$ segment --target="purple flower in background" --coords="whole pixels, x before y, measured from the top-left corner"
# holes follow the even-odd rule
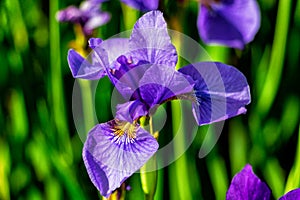
[[[116,119],[95,126],[89,133],[83,149],[83,159],[91,180],[103,196],[108,196],[147,161],[158,150],[158,144],[152,135],[139,126],[138,121],[140,117],[152,115],[157,107],[165,102],[176,99],[183,99],[192,101],[194,117],[199,125],[206,124],[226,119],[240,114],[246,111],[245,107],[250,101],[249,87],[245,78],[238,70],[225,64],[209,62],[191,64],[177,71],[175,67],[177,60],[177,52],[171,41],[163,15],[160,11],[151,11],[142,16],[135,24],[130,38],[114,38],[103,41],[98,38],[91,38],[88,43],[93,50],[89,58],[85,59],[72,49],[68,52],[68,61],[73,77],[94,80],[107,76],[127,102],[117,105]],[[218,88],[221,82],[222,87]]]
[[[269,200],[270,198],[271,193],[267,185],[263,182],[253,173],[251,165],[247,164],[242,171],[235,175],[231,182],[230,186],[227,192],[226,197],[227,200],[238,200],[242,199],[244,200],[248,199],[255,200]]]
[[[267,185],[258,178],[253,172],[251,165],[247,164],[244,168],[243,170],[236,174],[232,180],[229,188],[226,195],[226,200],[269,200],[270,198],[271,192]],[[280,198],[279,200],[296,200],[300,199],[300,189],[296,189],[289,192]]]
[[[60,22],[69,22],[81,25],[84,33],[86,35],[91,35],[93,30],[100,26],[104,25],[105,24],[109,21],[111,16],[108,12],[105,12],[101,11],[101,3],[107,0],[87,0],[83,2],[82,3],[79,8],[78,8],[74,6],[70,6],[63,10],[59,11],[56,15],[57,20]]]
[[[243,49],[244,45],[252,41],[258,30],[260,26],[260,12],[259,7],[256,0],[201,0],[201,4],[199,6],[199,12],[197,24],[199,33],[201,38],[205,43],[214,44],[219,44],[235,48]]]
[[[278,199],[281,200],[299,200],[300,198],[300,189],[298,188],[299,189],[295,189],[290,191]]]
[[[127,5],[139,10],[144,11],[157,10],[159,2],[159,0],[120,0],[124,3],[127,4]]]

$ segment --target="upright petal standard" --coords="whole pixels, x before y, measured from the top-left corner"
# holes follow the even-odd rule
[[[171,67],[175,67],[177,60],[177,54],[176,50],[174,46],[171,42],[170,36],[168,34],[167,25],[163,17],[163,14],[159,11],[153,11],[147,13],[136,22],[133,29],[132,33],[130,37],[129,45],[133,59],[140,60],[148,61],[149,63],[166,65]]]

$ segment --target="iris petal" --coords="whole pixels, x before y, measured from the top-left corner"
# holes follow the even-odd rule
[[[178,71],[182,73],[188,75],[196,82],[194,88],[194,94],[197,99],[197,102],[193,102],[193,112],[197,122],[200,125],[209,124],[213,122],[221,121],[226,119],[246,112],[245,105],[249,104],[251,100],[249,87],[246,79],[242,73],[235,68],[221,63],[207,62],[203,62],[186,66]]]
[[[74,6],[70,6],[65,9],[57,12],[56,15],[56,19],[60,22],[67,22],[78,23],[80,22],[80,18],[82,14],[82,11],[76,7]]]
[[[242,171],[235,175],[231,182],[229,189],[227,192],[226,196],[226,200],[269,200],[271,192],[267,185],[263,182],[253,173],[251,165],[247,164]]]
[[[89,47],[93,49],[100,45],[101,44],[103,40],[99,38],[90,38],[88,41]]]
[[[84,28],[83,26],[84,31],[89,31],[91,32],[92,30],[97,28],[109,22],[111,18],[111,15],[107,12],[100,12],[98,13],[93,14],[95,15],[90,16],[89,20],[85,23]]]
[[[143,103],[139,100],[133,100],[135,101],[130,101],[122,104],[118,104],[117,107],[116,118],[125,121],[132,122],[142,116],[146,116],[148,114],[148,110],[145,104]]]
[[[100,48],[105,50],[106,51],[108,55],[109,66],[110,68],[120,55],[126,55],[129,51],[129,39],[127,38],[110,38],[112,39],[105,40],[101,43]],[[97,49],[96,50],[97,52]]]
[[[299,200],[300,198],[300,190],[299,188],[294,190],[293,190],[282,196],[279,200]]]
[[[175,67],[177,60],[177,55],[175,47],[172,44],[167,30],[167,26],[162,13],[159,11],[151,11],[142,16],[135,24],[130,38],[129,45],[131,52],[132,58],[136,61],[146,61],[152,64],[160,64],[172,67]]]
[[[131,66],[127,66],[127,64],[123,63],[120,64],[115,71],[115,72],[108,73],[108,75],[111,81],[122,95],[125,99],[140,99],[139,90],[139,82],[141,78],[142,78],[149,67],[151,65],[141,62],[143,63],[134,64]]]
[[[129,6],[130,6],[141,11],[146,11],[155,10],[159,7],[158,6],[159,1],[157,0],[121,0],[121,1]]]
[[[229,3],[213,3],[208,7],[200,4],[197,26],[202,40],[207,43],[215,43],[241,49],[245,46],[244,45],[252,41],[258,30],[260,26],[260,11],[256,0],[236,0]]]
[[[96,125],[89,133],[83,149],[83,159],[89,175],[93,183],[103,196],[107,197],[125,181],[130,176],[147,162],[147,160],[158,150],[158,142],[147,132],[136,124],[134,128],[135,136],[132,140],[128,140],[126,133],[118,138],[114,132],[119,122],[113,120],[106,123]]]
[[[152,65],[145,73],[139,82],[139,86],[140,94],[144,102],[145,102],[151,107],[160,104],[169,99],[175,98],[180,95],[185,93],[192,92],[193,88],[192,80],[188,77],[176,71],[175,69],[158,65]]]
[[[72,74],[74,78],[79,78],[83,79],[94,80],[102,78],[106,73],[104,68],[103,66],[107,65],[107,57],[106,53],[102,50],[101,52],[99,51],[96,56],[93,52],[90,56],[91,62],[88,61],[88,59],[85,59],[75,51],[71,48],[68,53],[68,58],[67,56],[69,66],[71,70]]]
[[[83,29],[83,33],[86,35],[91,35],[93,30],[94,29],[106,23],[111,19],[110,14],[101,10],[101,3],[105,1],[103,0],[90,0],[86,1],[83,1],[79,8],[78,8],[74,6],[70,6],[63,10],[59,11],[56,15],[56,19],[61,22],[67,22],[76,23],[81,25]]]

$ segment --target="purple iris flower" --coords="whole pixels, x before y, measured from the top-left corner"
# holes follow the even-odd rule
[[[258,178],[253,172],[252,168],[250,164],[247,164],[240,172],[236,174],[232,180],[228,191],[227,192],[226,196],[226,200],[269,200],[270,198],[271,192],[267,185]],[[300,189],[296,189],[289,192],[280,198],[279,200],[296,200],[300,199]]]
[[[198,20],[197,23],[199,33],[201,38],[205,43],[214,44],[219,44],[235,48],[243,49],[244,45],[252,41],[258,30],[260,26],[260,12],[259,7],[256,0],[200,0]]]
[[[100,26],[104,25],[105,24],[109,21],[111,17],[109,13],[101,11],[101,3],[108,0],[87,0],[83,2],[82,3],[79,8],[78,8],[74,6],[70,6],[63,10],[59,11],[56,15],[57,20],[60,22],[69,22],[81,25],[84,33],[86,35],[91,35],[93,30]]]
[[[124,3],[127,4],[127,5],[139,10],[144,11],[157,10],[159,4],[159,0],[120,0]]]
[[[85,59],[72,49],[68,52],[68,61],[73,77],[94,80],[107,76],[125,99],[126,103],[118,104],[115,119],[108,122],[96,125],[89,133],[83,149],[83,159],[91,180],[103,196],[108,196],[147,161],[158,150],[158,144],[151,134],[141,128],[138,123],[139,117],[152,115],[157,107],[165,102],[176,99],[190,100],[193,105],[193,112],[196,120],[199,125],[207,124],[229,118],[245,112],[245,107],[250,101],[249,87],[243,74],[233,67],[219,63],[207,62],[188,65],[177,71],[175,67],[178,58],[176,50],[171,41],[163,15],[160,11],[151,11],[142,16],[135,24],[130,38],[114,38],[103,41],[97,38],[91,38],[88,43],[93,50],[89,58]],[[221,81],[223,89],[218,87]]]

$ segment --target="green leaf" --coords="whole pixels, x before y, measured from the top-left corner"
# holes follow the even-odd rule
[[[264,173],[267,183],[271,189],[273,194],[275,197],[277,199],[283,195],[284,185],[284,176],[283,171],[277,159],[273,158],[268,158],[264,169]]]
[[[282,71],[284,64],[286,44],[288,34],[289,22],[290,18],[291,0],[280,0],[277,13],[276,25],[273,44],[272,47],[270,60],[268,72],[267,76],[265,80],[264,86],[258,100],[257,106],[257,110],[263,118],[268,113],[273,103],[277,93],[281,79]]]
[[[9,109],[10,109],[11,125],[12,132],[14,140],[18,142],[23,142],[27,136],[28,134],[28,121],[26,107],[24,98],[23,93],[21,90],[13,90],[11,94],[10,104]]]
[[[0,184],[0,199],[7,200],[11,199],[10,198],[10,188],[9,179],[11,164],[9,147],[8,144],[1,139],[0,140],[0,175],[1,179]]]

